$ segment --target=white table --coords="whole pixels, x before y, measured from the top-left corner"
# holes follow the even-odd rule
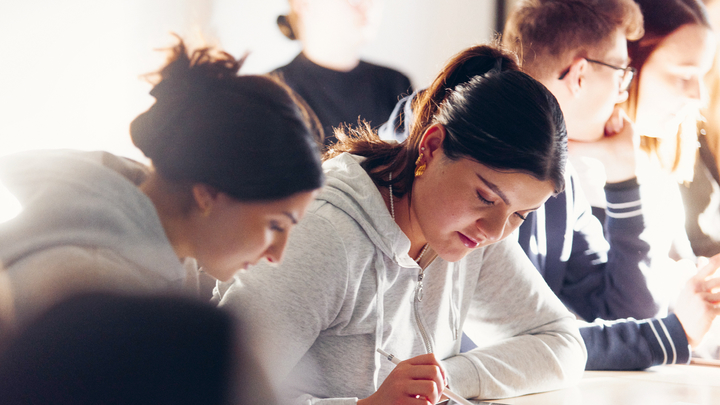
[[[671,365],[651,368],[645,371],[627,372],[599,371],[586,371],[583,378],[576,386],[561,390],[507,399],[501,399],[494,401],[499,404],[566,405],[715,405],[720,405],[720,367],[692,365]]]

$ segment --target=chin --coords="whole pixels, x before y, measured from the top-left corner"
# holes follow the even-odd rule
[[[436,252],[440,258],[448,262],[457,262],[461,260],[472,251],[464,247],[462,251],[455,250],[446,252]]]

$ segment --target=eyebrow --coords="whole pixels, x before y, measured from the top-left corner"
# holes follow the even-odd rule
[[[283,214],[287,216],[292,222],[293,225],[295,225],[299,222],[298,221],[295,217],[295,216],[288,212],[283,212]]]
[[[509,206],[511,205],[508,200],[504,193],[493,183],[481,176],[480,174],[476,173],[476,176],[488,187],[503,200],[504,203]],[[536,206],[538,207],[528,209],[527,211],[535,211],[540,208],[540,206]]]
[[[493,183],[489,181],[480,175],[481,174],[476,173],[476,176],[488,187],[496,194],[501,198],[506,205],[510,205],[510,204],[507,198],[503,192]]]

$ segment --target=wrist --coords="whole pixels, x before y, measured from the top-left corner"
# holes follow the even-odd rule
[[[639,187],[637,176],[633,176],[627,179],[620,181],[607,181],[605,187],[606,191],[622,191],[631,189]]]

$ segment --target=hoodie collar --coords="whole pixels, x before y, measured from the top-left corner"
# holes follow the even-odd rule
[[[347,153],[343,153],[327,161],[323,165],[327,180],[326,184],[318,198],[335,206],[354,219],[366,233],[373,244],[390,257],[400,266],[410,268],[417,268],[418,264],[408,255],[410,247],[410,241],[393,219],[378,188],[361,165],[365,158]]]

